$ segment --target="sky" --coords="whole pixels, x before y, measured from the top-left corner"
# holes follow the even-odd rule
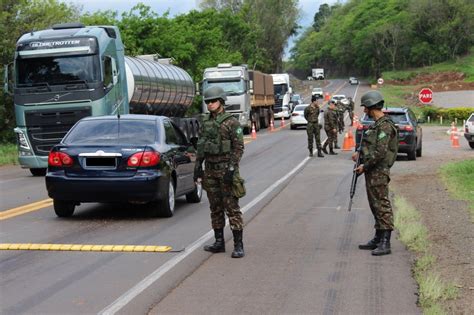
[[[186,13],[194,9],[199,9],[199,0],[60,0],[63,2],[82,6],[84,12],[92,12],[100,10],[111,10],[120,12],[127,12],[138,3],[142,3],[150,7],[155,12],[161,15],[169,10],[170,16],[173,17],[173,16]],[[332,4],[338,1],[334,0],[299,0],[299,5],[301,9],[301,17],[298,23],[302,28],[300,32],[311,25],[313,20],[314,14],[319,10],[319,6],[324,3]],[[294,42],[294,38],[291,38],[286,52],[288,52]]]

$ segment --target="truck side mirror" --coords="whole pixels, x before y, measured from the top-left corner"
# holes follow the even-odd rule
[[[9,67],[11,63],[4,65],[4,79],[3,77],[4,85],[3,90],[5,94],[12,95],[11,87],[9,83],[9,72],[11,68]]]
[[[289,87],[289,93],[292,94],[293,92],[292,87]]]
[[[112,84],[115,85],[118,83],[118,78],[119,74],[117,69],[116,60],[113,58],[111,58],[112,64]]]
[[[103,83],[104,89],[108,89],[113,82],[113,79],[112,74],[113,76],[112,58],[109,56],[105,56],[103,60],[104,67],[103,74]]]

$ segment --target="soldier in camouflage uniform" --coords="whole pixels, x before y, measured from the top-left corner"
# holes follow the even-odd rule
[[[334,155],[338,155],[333,150],[334,143],[337,138],[338,120],[336,110],[336,104],[334,100],[329,103],[329,108],[325,111],[324,116],[324,128],[328,138],[327,139],[322,149],[325,154]],[[327,148],[329,145],[329,154]]]
[[[395,162],[398,150],[398,136],[396,127],[393,123],[382,111],[384,100],[381,94],[377,91],[369,91],[361,97],[361,106],[364,106],[364,113],[368,114],[375,122],[363,135],[359,152],[354,153],[353,158],[355,162],[361,153],[361,164],[354,170],[359,174],[365,174],[367,196],[371,210],[375,220],[375,237],[367,243],[359,245],[359,249],[372,250],[372,254],[377,256],[391,254],[390,244],[391,232],[393,229],[393,213],[389,197],[388,185],[390,181],[390,168]]]
[[[225,252],[224,230],[225,224],[225,213],[228,217],[234,240],[234,250],[231,256],[236,259],[245,256],[242,237],[243,233],[243,223],[242,214],[233,187],[236,178],[240,179],[239,170],[239,163],[244,151],[243,132],[237,119],[231,114],[225,112],[224,105],[227,98],[222,88],[215,86],[204,90],[204,100],[210,113],[203,116],[200,128],[200,136],[197,146],[197,159],[195,167],[194,178],[196,182],[202,181],[202,186],[206,190],[210,206],[212,227],[215,235],[215,243],[205,246],[203,250],[215,253]],[[205,161],[205,168],[203,173],[202,165]]]
[[[344,129],[344,114],[346,109],[344,104],[340,101],[337,101],[336,104],[336,109],[338,124],[338,131],[339,133],[343,133]],[[336,136],[334,146],[335,149],[340,149],[340,147],[338,145],[338,139]]]
[[[353,126],[354,109],[355,104],[352,98],[353,97],[348,97],[349,103],[347,106],[347,109],[349,113],[349,117],[351,122],[350,121],[350,126]]]
[[[307,128],[308,144],[309,156],[312,157],[313,155],[313,136],[315,137],[316,145],[318,153],[317,154],[318,157],[324,157],[323,153],[322,155],[320,136],[320,129],[318,119],[320,112],[320,108],[317,100],[317,96],[313,95],[311,104],[305,108],[304,112],[304,116],[307,121]]]

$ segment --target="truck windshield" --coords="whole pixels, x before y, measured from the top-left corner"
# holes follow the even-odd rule
[[[286,93],[287,92],[287,88],[286,84],[277,84],[279,85],[274,85],[274,92],[275,96],[278,95],[282,95]]]
[[[88,83],[100,81],[100,67],[98,55],[87,55],[85,56],[50,57],[21,59],[17,59],[16,69],[17,77],[17,86],[23,86],[46,85],[44,84],[55,85],[66,84],[78,82]]]
[[[245,93],[245,89],[246,85],[244,80],[237,80],[233,81],[204,81],[203,86],[203,90],[205,90],[210,87],[214,86],[218,86],[222,88],[226,93],[228,95],[239,95]]]

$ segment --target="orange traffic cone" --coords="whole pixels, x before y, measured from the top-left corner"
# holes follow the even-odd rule
[[[253,123],[252,127],[251,138],[253,139],[257,139],[256,129],[255,128],[255,123]]]
[[[348,133],[349,138],[348,136],[348,138],[349,144],[351,148],[355,148],[355,141],[354,136],[352,131],[352,127],[350,127]]]
[[[451,126],[450,140],[453,141],[454,139],[454,135],[457,134],[457,128],[454,123],[454,121]]]
[[[456,131],[452,134],[454,134],[452,140],[452,147],[454,148],[458,148],[460,147],[459,142],[459,137],[457,133],[457,131]]]
[[[346,132],[344,136],[343,146],[342,147],[342,151],[351,151],[352,149],[351,144],[350,146],[349,132]]]
[[[273,117],[270,121],[270,132],[271,132],[275,131],[274,126],[274,122]]]
[[[330,96],[329,93],[326,92],[325,95],[325,101],[329,101],[330,100]]]
[[[285,127],[285,121],[283,116],[282,117],[281,127],[283,127],[281,128]]]

